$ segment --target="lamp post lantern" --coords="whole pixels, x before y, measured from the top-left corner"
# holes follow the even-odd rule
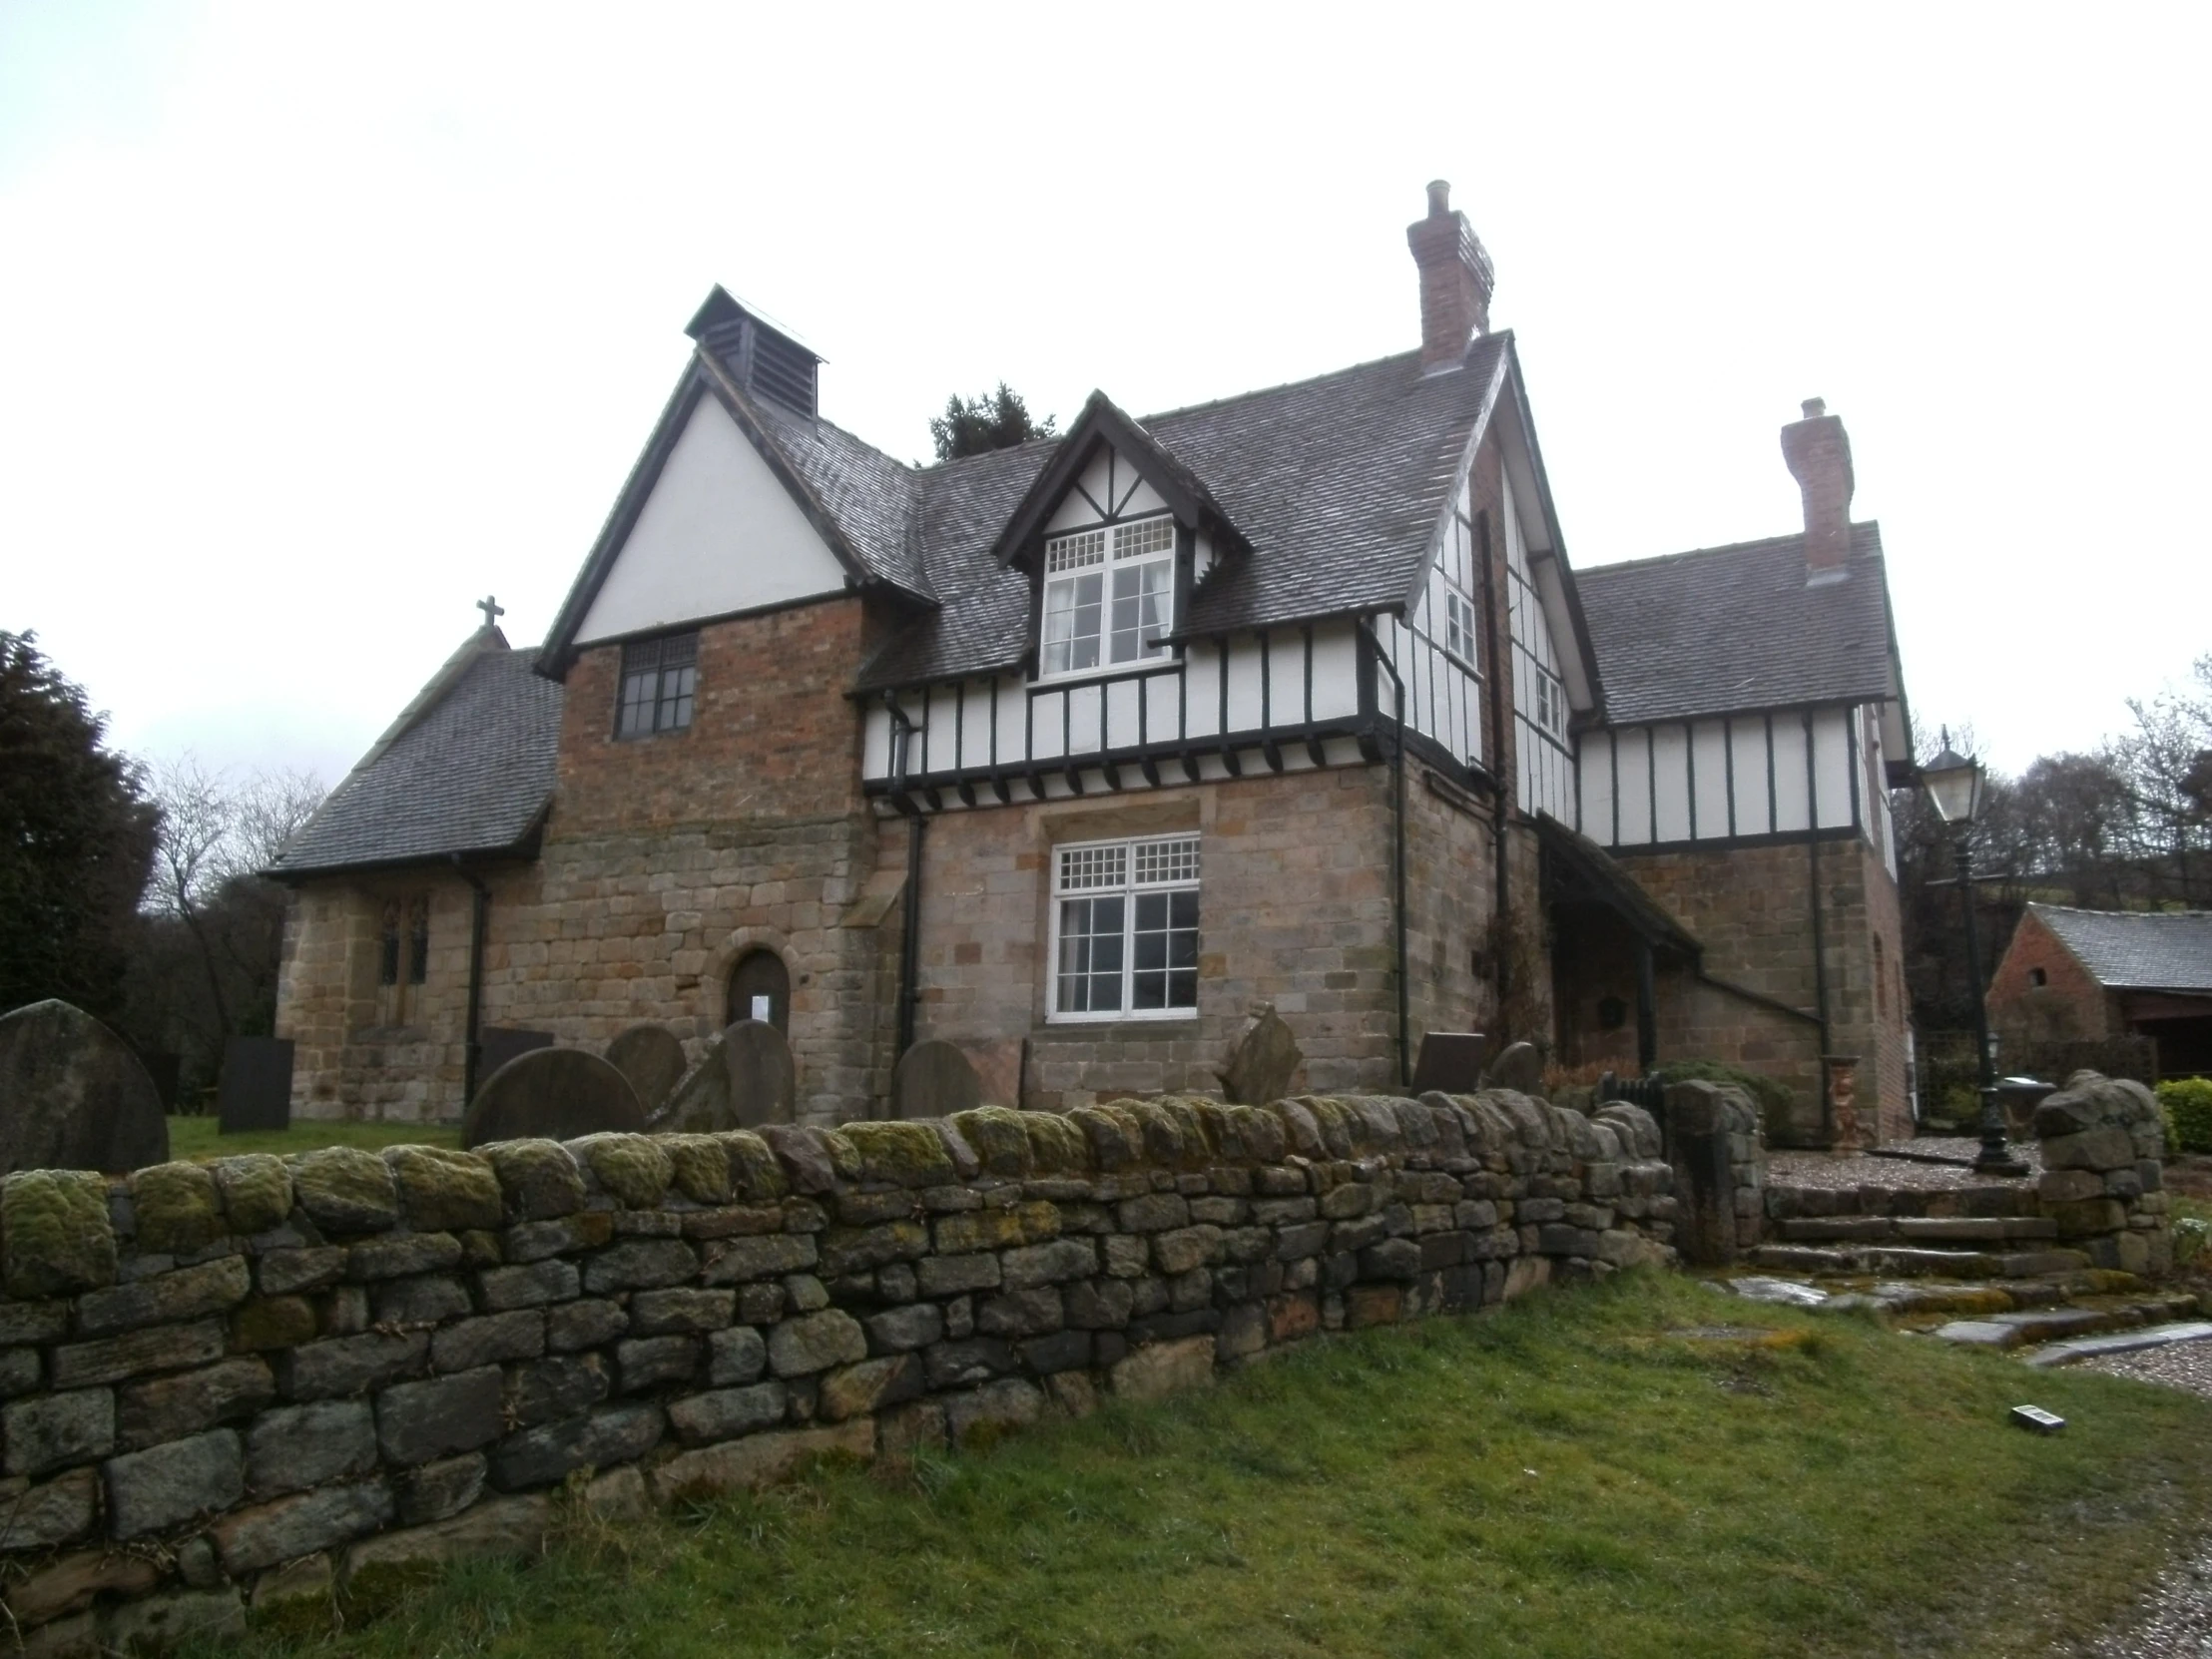
[[[1980,764],[1953,751],[1945,728],[1940,755],[1921,770],[1931,803],[1951,835],[1956,880],[1964,909],[1966,950],[1977,1050],[1977,1090],[1980,1101],[1980,1149],[1973,1166],[1977,1172],[2003,1176],[2024,1176],[2029,1168],[2010,1150],[1997,1092],[1985,1009],[1971,868],[1970,827],[1982,803],[1985,778]]]

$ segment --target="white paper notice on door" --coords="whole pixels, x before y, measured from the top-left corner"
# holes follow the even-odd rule
[[[766,1022],[771,1020],[772,997],[768,995],[756,994],[751,997],[750,1019]]]

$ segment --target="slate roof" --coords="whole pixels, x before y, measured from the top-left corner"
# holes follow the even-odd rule
[[[2166,912],[2108,912],[2032,903],[2028,907],[2104,987],[2121,989],[2212,991],[2212,911]]]
[[[1615,565],[1579,568],[1575,578],[1605,693],[1607,724],[1631,725],[1793,706],[1881,701],[1901,697],[1879,525],[1854,523],[1847,580],[1808,587],[1802,533]]]
[[[269,873],[281,878],[353,868],[525,851],[553,794],[563,687],[532,672],[535,650],[510,651],[495,630],[482,630],[463,646],[284,847]]]
[[[1423,376],[1417,352],[1388,357],[1319,377],[1143,418],[1137,423],[1206,489],[1251,545],[1251,554],[1222,560],[1196,591],[1180,633],[1197,635],[1397,607],[1413,589],[1475,428],[1491,404],[1512,349],[1509,332],[1477,338],[1458,373]],[[890,639],[859,676],[862,690],[1003,670],[1019,662],[1030,642],[1030,579],[990,556],[1005,524],[1063,440],[1047,440],[921,469],[907,469],[833,426],[753,401],[748,406],[841,531],[882,579],[935,597],[937,605]]]

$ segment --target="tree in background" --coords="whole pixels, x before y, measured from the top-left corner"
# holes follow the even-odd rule
[[[160,819],[137,764],[105,747],[106,716],[92,712],[83,690],[57,671],[36,645],[34,634],[0,632],[0,1011],[49,997],[60,997],[104,1018],[119,1006],[139,900],[153,854]]]
[[[937,459],[943,461],[986,453],[1057,434],[1056,418],[1048,416],[1040,423],[1032,419],[1021,396],[1001,380],[995,390],[967,400],[955,394],[948,398],[943,416],[929,421]]]
[[[177,1053],[186,1091],[215,1081],[227,1036],[271,1034],[281,959],[285,890],[260,874],[319,804],[325,793],[318,779],[293,771],[256,772],[242,783],[207,769],[190,754],[156,768],[151,786],[163,814],[163,829],[147,887],[138,948],[126,986],[124,1032],[145,1051]]]
[[[2139,847],[2154,888],[2149,898],[2175,900],[2187,908],[2212,902],[2212,652],[2194,662],[2190,686],[2167,691],[2150,700],[2129,700],[2137,730],[2111,747],[2115,759],[2126,774],[2141,827]]]

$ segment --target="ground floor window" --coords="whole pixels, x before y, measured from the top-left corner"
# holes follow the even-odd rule
[[[1199,880],[1199,838],[1193,835],[1061,845],[1055,853],[1052,1014],[1056,1019],[1097,1019],[1195,1014],[1197,1003]]]

